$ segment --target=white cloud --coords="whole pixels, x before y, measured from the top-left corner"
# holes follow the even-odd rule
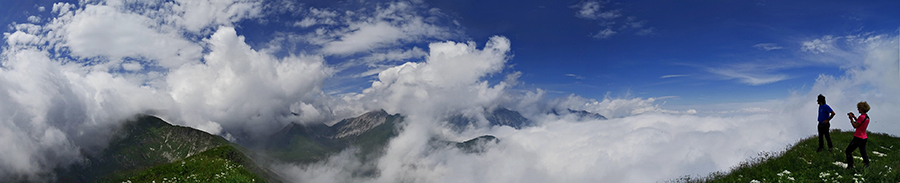
[[[143,69],[143,67],[140,63],[136,62],[124,62],[126,63],[122,63],[122,68],[128,71],[138,71]]]
[[[376,64],[380,62],[391,61],[400,61],[410,59],[427,57],[427,53],[421,49],[417,47],[413,47],[412,49],[406,50],[392,50],[385,53],[374,53],[361,59],[364,60],[367,65],[372,65]]]
[[[422,59],[427,56],[427,53],[421,49],[417,47],[413,47],[412,49],[406,50],[392,50],[382,53],[373,53],[370,55],[357,59],[348,61],[340,64],[337,69],[340,70],[355,66],[362,65],[368,66],[370,68],[374,68],[367,71],[356,75],[353,77],[364,77],[374,75],[393,66],[386,62],[400,61],[409,60],[418,60]]]
[[[727,79],[736,79],[743,83],[755,86],[760,85],[768,84],[785,80],[790,78],[789,76],[781,74],[773,74],[763,73],[748,71],[742,71],[730,69],[718,68],[720,69],[709,69],[708,71],[712,73],[717,74]]]
[[[762,43],[752,46],[755,48],[767,51],[783,49],[783,47],[776,45],[778,44],[772,43]]]
[[[576,16],[580,18],[591,19],[596,19],[601,18],[604,13],[608,14],[608,13],[601,10],[602,7],[605,2],[597,1],[586,1],[572,7],[577,10],[576,12]]]
[[[446,30],[428,22],[426,18],[416,12],[418,8],[416,4],[412,4],[405,2],[396,2],[390,4],[386,7],[381,7],[377,8],[371,17],[359,17],[359,19],[346,22],[346,27],[323,34],[319,34],[315,38],[311,38],[313,43],[322,45],[321,51],[326,54],[343,55],[348,55],[361,52],[365,52],[409,42],[417,42],[422,39],[429,38],[447,38],[453,34]],[[359,16],[371,16],[366,13]]]
[[[360,100],[370,100],[375,102],[373,108],[383,108],[392,113],[400,112],[405,114],[427,109],[432,110],[436,107],[445,110],[450,110],[488,105],[500,95],[506,84],[502,83],[492,87],[479,80],[485,76],[498,72],[504,68],[510,48],[510,43],[508,39],[501,37],[492,37],[485,45],[482,50],[477,50],[474,42],[464,43],[446,42],[429,44],[430,50],[425,62],[419,63],[411,62],[385,70],[379,73],[378,80],[373,82],[371,87],[363,92],[366,97]]]
[[[638,30],[636,33],[636,35],[643,36],[655,35],[656,33],[655,28],[654,28],[650,27],[652,28],[647,28]]]
[[[333,11],[314,8],[310,8],[308,13],[306,17],[305,17],[300,21],[295,22],[293,25],[305,28],[321,24],[324,25],[334,25],[339,23],[333,19],[338,18],[338,13]]]
[[[352,54],[358,52],[391,45],[398,43],[399,39],[404,38],[406,34],[398,27],[396,27],[387,22],[379,22],[375,23],[365,23],[353,25],[354,27],[352,32],[344,35],[338,40],[325,45],[322,51],[331,54]]]
[[[571,74],[567,74],[564,76],[572,77],[576,79],[580,79],[579,80],[585,79],[585,78],[579,75]]]
[[[13,147],[4,152],[9,156],[0,157],[0,177],[7,178],[12,176],[25,178],[31,181],[45,181],[51,177],[33,176],[37,173],[45,173],[57,166],[62,166],[78,161],[82,151],[93,152],[104,146],[105,140],[112,127],[118,122],[139,113],[147,112],[155,107],[166,106],[170,100],[166,100],[153,90],[133,83],[122,77],[117,77],[107,72],[86,72],[84,68],[76,64],[64,64],[58,60],[52,59],[47,52],[31,48],[3,49],[3,67],[0,71],[0,87],[4,88],[0,94],[0,99],[4,104],[0,115],[4,116],[0,122],[0,131],[5,131],[4,135],[0,135],[0,142]]]
[[[227,0],[223,1],[217,0],[177,0],[172,3],[165,3],[171,8],[171,12],[167,12],[166,20],[175,22],[178,25],[190,32],[198,33],[204,29],[213,27],[219,25],[231,26],[232,22],[236,22],[243,19],[260,16],[261,12],[261,2],[252,0]]]
[[[575,16],[579,18],[590,20],[599,24],[602,30],[596,33],[592,33],[591,37],[598,39],[607,39],[621,32],[634,32],[635,35],[644,36],[652,35],[656,33],[655,28],[651,27],[647,27],[647,20],[640,20],[636,17],[632,16],[626,16],[623,9],[613,9],[607,5],[610,1],[595,1],[583,1],[569,7],[576,10]]]
[[[606,39],[616,34],[618,32],[611,30],[613,29],[607,28],[601,31],[596,34],[595,33],[592,37],[600,39]]]
[[[659,77],[661,78],[659,79],[671,78],[682,77],[686,77],[690,75],[664,75]]]
[[[40,44],[41,40],[41,38],[37,37],[37,36],[20,31],[17,31],[11,34],[9,33],[4,33],[4,37],[7,41],[7,45],[11,47],[18,45],[31,45]]]
[[[202,47],[198,44],[187,41],[177,32],[165,32],[150,27],[155,27],[155,21],[147,17],[137,14],[120,12],[113,7],[92,5],[88,5],[82,10],[78,10],[75,15],[69,19],[63,18],[57,19],[50,24],[60,25],[64,38],[64,46],[71,50],[73,56],[90,58],[100,56],[109,58],[114,67],[125,57],[150,58],[161,66],[168,68],[173,68],[192,61],[198,61],[201,56]]]
[[[620,17],[622,16],[621,11],[622,10],[611,10],[609,11],[603,12],[596,15],[598,17],[602,19],[609,20],[615,19]]]
[[[244,42],[244,38],[237,35],[232,27],[221,27],[207,40],[212,51],[205,56],[206,64],[190,64],[174,70],[166,78],[173,99],[180,104],[182,114],[189,125],[198,126],[208,123],[219,123],[225,129],[239,129],[256,134],[275,130],[290,121],[283,115],[291,112],[302,113],[315,113],[318,111],[290,111],[292,105],[303,103],[311,103],[313,98],[321,94],[321,82],[331,75],[331,71],[324,63],[324,59],[316,56],[293,56],[282,59],[277,59],[270,55],[253,50]],[[293,108],[302,110],[307,108]]]
[[[0,158],[0,179],[22,178],[26,181],[51,181],[52,177],[43,176],[54,168],[79,161],[83,153],[102,149],[112,128],[136,114],[145,113],[158,115],[176,124],[187,125],[214,133],[223,132],[257,133],[261,130],[277,128],[286,123],[300,119],[313,121],[332,117],[318,114],[342,114],[346,111],[318,111],[327,99],[315,100],[321,93],[321,81],[332,73],[321,56],[294,55],[279,58],[251,49],[231,27],[210,28],[216,34],[204,35],[203,30],[210,26],[227,25],[254,14],[246,5],[255,3],[197,2],[159,4],[160,9],[121,8],[135,2],[109,1],[105,5],[56,3],[53,7],[54,16],[45,25],[15,24],[13,33],[4,33],[6,44],[0,57],[0,101],[5,104],[0,107],[0,142],[9,147]],[[215,11],[208,15],[178,14],[178,8],[196,9],[200,12]],[[194,40],[185,38],[182,34],[199,34],[208,39]],[[303,115],[292,120],[292,112]]]
[[[29,16],[27,20],[32,23],[40,23],[41,21],[40,17],[34,16]]]
[[[810,41],[806,41],[802,43],[802,45],[801,50],[806,52],[815,53],[821,53],[826,52],[834,47],[833,46],[833,45],[837,38],[834,37],[829,35],[830,36],[825,36],[819,39],[815,39]]]

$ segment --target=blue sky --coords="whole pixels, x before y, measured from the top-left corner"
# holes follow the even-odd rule
[[[838,35],[897,32],[900,14],[895,10],[900,4],[894,1],[841,2],[799,1],[703,1],[699,2],[645,1],[426,1],[425,6],[438,9],[445,14],[443,26],[463,32],[450,40],[484,42],[490,36],[498,35],[507,37],[512,43],[510,66],[505,72],[521,71],[523,85],[519,86],[527,89],[540,88],[548,91],[549,96],[563,96],[571,94],[600,99],[605,96],[660,97],[675,96],[667,100],[668,105],[748,102],[781,98],[793,91],[807,91],[819,74],[840,74],[840,65],[815,62],[804,57],[802,42],[828,35]],[[600,4],[594,13],[599,14],[613,12],[614,17],[608,19],[578,15],[588,3]],[[367,80],[333,86],[332,90],[352,91],[367,87]],[[339,10],[356,8],[342,8],[345,3],[313,2],[307,6]],[[254,22],[245,22],[243,28],[249,33],[244,33],[250,40],[269,41],[266,36],[255,37],[251,31],[255,31]],[[617,33],[607,37],[593,37],[607,28]],[[342,61],[343,57],[330,57],[330,63]],[[447,25],[453,20],[460,25]],[[628,27],[640,23],[638,28]]]
[[[895,33],[900,25],[900,13],[894,11],[900,4],[895,1],[868,1],[864,2],[842,1],[705,1],[693,2],[657,1],[490,1],[427,1],[415,4],[414,14],[425,15],[432,10],[438,10],[433,25],[453,34],[441,37],[422,35],[422,39],[401,41],[392,45],[395,50],[417,47],[427,52],[427,43],[448,40],[483,44],[489,37],[497,35],[507,37],[512,44],[510,67],[492,77],[491,81],[501,81],[504,75],[518,71],[522,72],[520,89],[529,90],[539,88],[547,91],[549,96],[565,96],[570,94],[599,99],[609,96],[618,97],[665,97],[668,105],[688,105],[748,102],[781,98],[793,91],[807,91],[819,74],[840,74],[840,65],[818,62],[805,57],[802,47],[803,42],[829,35],[841,35]],[[345,17],[344,11],[371,11],[378,1],[298,1],[290,3],[271,1],[263,4],[267,9],[262,18],[239,21],[235,26],[238,33],[246,37],[248,44],[257,49],[270,48],[274,39],[310,33],[319,28],[340,28],[321,24],[302,28],[292,24],[311,15],[310,8],[338,12],[337,17]],[[342,69],[326,82],[324,89],[330,93],[359,92],[368,87],[375,76],[350,77],[376,68],[372,66],[359,66]],[[0,23],[25,22],[30,15],[49,15],[53,1],[35,2],[7,1],[6,12]],[[315,46],[308,43],[283,41],[280,46],[295,48],[281,50],[279,56],[302,53],[317,54]],[[347,55],[325,55],[328,63],[334,65],[374,54],[377,50]],[[382,68],[407,62],[422,62],[422,57],[380,62]],[[48,12],[35,11],[41,5],[48,7]],[[611,30],[614,34],[599,36],[604,30]],[[291,4],[293,9],[279,9],[285,4]]]
[[[580,1],[556,2],[536,1],[492,3],[472,7],[477,3],[463,1],[462,5],[451,3],[435,5],[459,15],[469,34],[476,40],[491,35],[505,35],[513,42],[515,69],[525,73],[521,80],[534,86],[566,94],[570,92],[600,99],[607,92],[612,92],[614,96],[627,92],[644,97],[678,96],[671,103],[693,104],[700,103],[741,102],[780,98],[788,95],[791,90],[805,91],[819,74],[834,74],[839,72],[838,66],[812,63],[800,55],[802,41],[827,35],[857,34],[867,32],[895,32],[900,24],[900,13],[894,10],[900,6],[896,1],[839,2],[803,1],[700,1],[687,3],[674,1],[607,1],[599,11],[617,11],[621,16],[611,20],[613,29],[620,32],[607,38],[591,38],[590,34],[595,34],[606,28],[601,21],[576,17]],[[796,66],[770,69],[747,68],[744,74],[757,74],[759,79],[782,74],[784,79],[758,84],[750,84],[708,71],[745,64],[749,67],[776,66],[785,61],[802,63]],[[651,28],[652,33],[638,36],[638,30],[617,28],[627,23],[627,17],[633,17],[646,28]],[[770,44],[779,49],[767,51],[754,46],[760,44]],[[680,76],[667,78],[662,76]]]

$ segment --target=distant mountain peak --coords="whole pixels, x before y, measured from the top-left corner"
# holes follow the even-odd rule
[[[489,126],[509,126],[516,129],[520,129],[529,126],[534,125],[534,123],[530,120],[521,115],[521,113],[503,107],[499,107],[489,111],[486,108],[483,114],[485,118],[489,123]],[[455,130],[461,130],[470,125],[475,125],[473,126],[478,127],[476,120],[471,117],[467,117],[461,114],[457,114],[447,118],[448,122],[452,125]]]
[[[353,118],[347,118],[333,125],[329,126],[322,123],[312,124],[299,124],[293,123],[286,126],[281,130],[270,137],[264,148],[272,156],[283,160],[295,162],[313,162],[326,158],[329,154],[338,152],[348,147],[353,146],[360,147],[363,152],[375,152],[380,150],[388,140],[397,134],[396,124],[402,122],[403,117],[398,114],[390,115],[384,110],[374,110]]]
[[[567,108],[566,111],[562,111],[562,112],[558,111],[555,109],[552,110],[551,113],[558,116],[563,116],[569,114],[573,114],[577,116],[579,120],[583,120],[587,118],[601,120],[605,120],[609,119],[602,115],[584,110],[574,110]]]
[[[448,146],[457,148],[463,152],[468,153],[482,153],[486,151],[489,146],[498,144],[500,140],[494,136],[490,135],[484,135],[477,137],[461,142],[450,141],[433,138],[429,141],[429,145],[437,147],[442,146]]]
[[[379,110],[371,111],[357,117],[345,119],[339,122],[332,126],[333,129],[336,129],[337,133],[333,138],[342,138],[350,136],[355,136],[363,133],[371,129],[384,123],[390,115],[384,109]]]

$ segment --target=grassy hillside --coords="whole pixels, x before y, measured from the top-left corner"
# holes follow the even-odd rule
[[[836,129],[830,132],[835,148],[831,151],[816,152],[818,145],[818,139],[816,135],[803,139],[783,152],[771,153],[761,153],[761,156],[742,163],[734,168],[728,173],[713,173],[706,177],[700,178],[685,177],[675,181],[677,182],[896,182],[900,181],[900,138],[886,134],[868,132],[867,150],[871,163],[869,167],[864,167],[858,149],[854,151],[854,169],[850,170],[846,169],[844,150],[852,139],[853,131],[842,132]]]
[[[235,147],[231,145],[223,145],[189,157],[185,159],[170,163],[153,167],[146,170],[121,176],[122,178],[111,182],[267,182],[264,178],[259,176],[250,170],[258,169],[251,159],[246,156]]]
[[[143,169],[180,160],[218,146],[229,144],[229,142],[221,137],[203,132],[192,128],[172,125],[154,116],[141,115],[134,119],[126,122],[118,129],[114,133],[107,147],[99,153],[88,155],[84,163],[73,165],[65,169],[58,170],[57,174],[60,182],[87,182],[106,181],[110,180],[109,175]]]
[[[247,150],[229,142],[220,136],[214,135],[192,128],[172,125],[154,116],[141,115],[134,119],[126,122],[114,132],[107,147],[98,153],[89,155],[84,163],[76,164],[64,169],[57,169],[58,182],[173,182],[172,178],[178,178],[185,181],[216,182],[246,182],[250,181],[263,182],[278,182],[273,173],[256,165],[247,155],[252,154]]]

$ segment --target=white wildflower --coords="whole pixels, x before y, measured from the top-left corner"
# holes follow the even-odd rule
[[[755,180],[751,180],[750,183],[762,183],[760,181],[753,179]]]
[[[887,155],[885,154],[877,151],[873,151],[873,154],[878,155],[876,156],[883,157]]]
[[[782,172],[777,174],[778,176],[782,176],[791,174],[791,172],[787,170],[785,170]]]
[[[832,164],[839,166],[843,168],[847,168],[848,165],[846,163],[837,161]]]

